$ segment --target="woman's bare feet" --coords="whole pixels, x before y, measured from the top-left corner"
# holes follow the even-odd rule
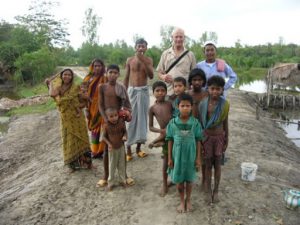
[[[70,167],[69,166],[67,173],[70,174],[74,173],[76,170]]]

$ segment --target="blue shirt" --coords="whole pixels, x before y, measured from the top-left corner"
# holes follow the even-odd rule
[[[205,60],[198,63],[197,62],[196,68],[201,69],[205,72],[207,80],[214,75],[218,75],[224,78],[229,78],[224,87],[224,89],[225,91],[232,87],[232,85],[234,85],[237,80],[237,76],[236,74],[229,65],[225,63],[225,68],[223,72],[221,72],[217,71],[217,66],[216,61],[213,63],[211,64],[207,63]]]

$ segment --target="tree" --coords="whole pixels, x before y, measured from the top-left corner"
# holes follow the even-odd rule
[[[167,25],[165,25],[160,27],[160,35],[162,38],[160,46],[162,49],[166,49],[170,47],[172,44],[172,33],[175,27],[173,26]]]
[[[30,52],[38,50],[40,47],[36,40],[36,36],[32,33],[24,26],[16,25],[9,24],[3,21],[0,25],[0,60],[2,64],[12,72],[15,70],[14,63],[17,58],[26,52]]]
[[[56,66],[56,61],[55,57],[51,51],[46,47],[42,48],[37,51],[30,53],[26,53],[21,56],[16,60],[15,65],[18,68],[17,73],[15,79],[20,82],[30,82],[31,84],[35,84],[39,82],[40,82],[53,73],[57,65]]]
[[[201,45],[203,46],[206,41],[215,41],[213,42],[217,43],[218,39],[217,33],[215,32],[209,32],[205,31],[204,34],[203,32],[199,40],[200,44]]]
[[[51,13],[51,9],[59,5],[58,2],[45,1],[39,0],[35,0],[29,8],[29,14],[21,16],[16,16],[15,19],[25,26],[38,37],[38,41],[41,45],[50,46],[65,46],[70,42],[67,38],[69,34],[66,28],[67,23],[66,20],[56,20]]]
[[[94,12],[92,8],[88,8],[85,12],[85,19],[81,28],[82,34],[87,40],[87,43],[93,45],[98,43],[99,36],[98,35],[98,28],[101,22],[102,18],[98,16]]]
[[[0,43],[7,41],[9,41],[11,37],[11,32],[14,28],[15,27],[11,24],[10,24],[3,20],[1,20],[0,23]]]
[[[143,38],[144,40],[144,37],[138,34],[134,34],[132,39],[133,41],[133,46],[135,46],[136,41],[139,39]]]

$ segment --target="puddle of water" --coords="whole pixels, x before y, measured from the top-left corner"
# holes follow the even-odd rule
[[[300,112],[288,111],[284,111],[284,114],[286,114],[290,121],[293,121],[294,123],[280,123],[279,124],[285,131],[286,132],[286,136],[290,139],[299,147],[300,147],[300,132],[299,128],[297,124],[293,124],[295,123],[299,123],[297,122],[300,121]],[[266,90],[267,86],[264,80],[256,80],[251,82],[250,83],[241,85],[238,89],[240,90],[257,93],[266,93]],[[300,92],[299,87],[298,89],[297,87],[292,90],[298,91]],[[288,89],[286,90],[290,89],[292,88],[286,88]]]
[[[262,80],[257,80],[250,82],[251,83],[241,85],[239,88],[239,90],[247,91],[249,92],[262,93],[266,93],[266,87],[267,89],[266,83]]]

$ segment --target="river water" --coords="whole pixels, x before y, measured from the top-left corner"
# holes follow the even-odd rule
[[[285,130],[286,134],[286,136],[292,140],[299,148],[300,146],[300,128],[298,124],[297,124],[300,119],[300,111],[298,110],[284,110],[284,114],[289,118],[290,123],[288,122],[278,122],[279,125]],[[266,93],[266,83],[262,80],[255,80],[247,84],[242,84],[242,85],[238,87],[238,89],[250,92],[259,93]],[[295,91],[300,91],[297,87]],[[275,111],[279,112],[278,110]],[[280,111],[283,112],[283,110]]]

